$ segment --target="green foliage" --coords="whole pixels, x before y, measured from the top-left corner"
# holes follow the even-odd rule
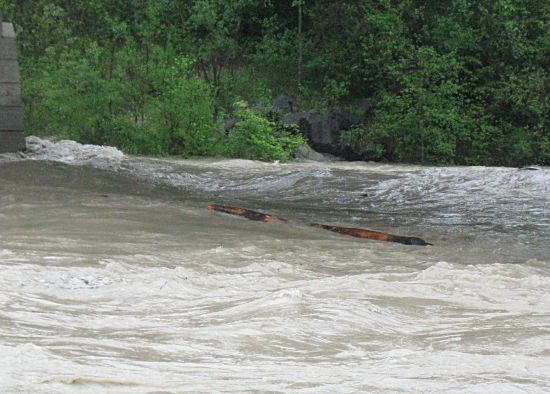
[[[427,3],[410,0],[393,5],[387,2],[369,4],[362,27],[362,60],[354,59],[358,76],[363,76],[366,96],[370,96],[374,104],[374,117],[366,124],[345,134],[345,140],[356,154],[363,157],[396,161],[468,164],[488,164],[521,165],[529,163],[549,164],[548,143],[550,131],[548,90],[548,57],[541,54],[548,53],[549,43],[548,3],[540,1],[475,2],[468,0],[453,0],[451,5],[434,2]]]
[[[470,115],[461,95],[462,87],[458,79],[462,69],[461,65],[452,54],[440,55],[431,47],[423,47],[415,51],[409,59],[403,59],[392,67],[389,73],[400,86],[399,92],[386,91],[382,93],[380,99],[376,104],[377,115],[369,126],[369,132],[375,139],[384,141],[384,156],[391,160],[414,162],[453,163],[465,157],[458,155],[461,145],[467,143],[471,129],[476,127],[475,121]]]
[[[247,0],[226,1],[218,0],[36,0],[30,1],[0,0],[0,10],[6,19],[14,22],[17,29],[27,133],[59,135],[84,142],[115,145],[131,153],[183,155],[228,155],[265,159],[288,158],[294,136],[260,114],[241,108],[241,122],[234,132],[226,137],[219,127],[233,102],[243,99],[256,103],[267,103],[280,93],[294,94],[304,109],[343,105],[357,98],[367,98],[374,104],[371,119],[344,134],[344,141],[356,156],[378,160],[466,164],[521,165],[530,163],[550,165],[550,18],[550,3],[546,0],[451,0],[444,2],[419,0],[281,1]]]
[[[209,86],[198,78],[190,75],[190,63],[187,59],[179,58],[174,65],[168,68],[162,85],[166,88],[160,95],[151,99],[147,104],[145,110],[145,126],[151,143],[156,142],[156,153],[174,155],[210,155],[216,153],[216,147],[220,139],[219,133],[215,131],[212,95]]]
[[[93,45],[76,59],[69,56],[58,63],[55,68],[46,68],[51,64],[47,58],[43,60],[44,64],[32,70],[34,78],[23,78],[23,87],[25,94],[27,129],[38,135],[55,135],[88,143],[117,146],[130,153],[170,155],[208,155],[216,153],[215,147],[220,133],[216,131],[213,112],[213,102],[209,86],[204,82],[190,73],[190,63],[181,57],[170,61],[159,48],[152,48],[149,55],[158,67],[143,63],[143,54],[137,49],[130,46],[115,53],[112,57],[110,52]],[[103,56],[110,56],[106,70],[101,68]]]
[[[239,120],[229,134],[227,140],[226,150],[224,153],[231,157],[237,157],[267,161],[276,160],[287,161],[292,158],[294,153],[299,146],[305,144],[305,140],[298,132],[290,130],[282,125],[268,119],[249,108],[245,102],[237,103],[239,109],[236,114]]]

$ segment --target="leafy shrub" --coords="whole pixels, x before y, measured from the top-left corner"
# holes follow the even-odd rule
[[[189,72],[190,64],[186,59],[179,58],[168,71],[162,84],[165,88],[164,92],[157,97],[152,98],[146,108],[146,118],[145,127],[150,142],[156,144],[151,150],[155,153],[162,154],[190,156],[188,155],[215,155],[222,136],[215,128],[214,117],[213,97],[209,86],[199,78],[191,76]]]
[[[38,65],[27,65],[24,71],[32,74],[34,78],[23,78],[27,132],[39,135],[54,135],[86,143],[117,146],[128,153],[166,155],[212,155],[217,153],[219,142],[223,135],[215,128],[214,119],[213,99],[209,85],[190,74],[191,64],[186,58],[170,59],[170,54],[161,50],[160,53],[149,55],[158,66],[149,72],[136,64],[141,53],[130,47],[120,51],[113,57],[113,66],[106,71],[99,66],[106,52],[93,44],[83,53],[63,52],[62,59],[54,60],[46,55]],[[134,78],[127,78],[130,73]]]
[[[373,104],[373,116],[368,123],[346,133],[347,144],[358,157],[396,161],[497,165],[550,164],[550,108],[548,55],[550,2],[542,0],[475,1],[471,0],[429,1],[267,1],[263,0],[125,1],[0,0],[0,11],[16,26],[27,133],[55,135],[90,143],[116,145],[129,152],[147,154],[202,155],[226,154],[244,157],[288,157],[288,132],[259,113],[243,115],[235,133],[226,137],[214,121],[241,96],[251,100],[269,102],[282,91],[296,96],[301,108],[318,110],[367,97]],[[303,10],[303,30],[299,29],[299,10]]]
[[[238,103],[239,109],[236,114],[239,120],[229,134],[227,138],[227,143],[225,153],[227,156],[267,161],[278,160],[286,161],[291,159],[294,153],[299,146],[305,143],[305,139],[297,132],[293,132],[282,125],[271,120],[257,113],[248,107],[244,102]]]

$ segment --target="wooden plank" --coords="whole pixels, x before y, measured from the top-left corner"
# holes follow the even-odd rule
[[[285,223],[288,221],[286,219],[273,215],[263,213],[243,208],[214,204],[209,204],[208,209],[216,211],[239,216],[255,221],[271,222],[278,223]]]
[[[376,231],[357,228],[335,226],[313,223],[310,226],[341,234],[355,237],[381,241],[401,243],[401,244],[412,245],[426,246],[431,244],[420,238],[416,237],[402,236],[385,233]]]

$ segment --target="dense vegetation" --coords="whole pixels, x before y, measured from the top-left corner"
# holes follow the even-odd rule
[[[394,161],[475,164],[521,165],[529,163],[550,164],[550,97],[549,93],[550,39],[550,3],[546,0],[458,0],[438,1],[416,0],[287,0],[281,1],[253,0],[0,0],[4,18],[17,24],[27,126],[29,133],[59,135],[90,143],[115,145],[129,152],[146,154],[221,155],[285,160],[302,138],[279,125],[267,113],[268,104],[278,93],[287,92],[297,97],[302,108],[322,109],[334,104],[344,105],[356,98],[369,98],[374,107],[369,121],[345,133],[344,137],[358,157]],[[244,100],[253,104],[248,108],[240,106],[235,132],[225,133],[222,124],[235,103]]]

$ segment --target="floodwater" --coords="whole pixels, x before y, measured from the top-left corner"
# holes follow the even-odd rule
[[[126,156],[115,149],[61,142],[54,144],[31,137],[32,154],[0,155],[0,393],[210,393],[214,392],[327,393],[550,393],[550,170],[473,167],[430,167],[341,162],[265,163],[242,160],[161,160]],[[313,222],[367,228],[423,238],[435,246],[410,246],[352,238],[307,226]],[[207,210],[208,203],[229,204],[272,213],[289,219],[289,224],[261,223]]]

